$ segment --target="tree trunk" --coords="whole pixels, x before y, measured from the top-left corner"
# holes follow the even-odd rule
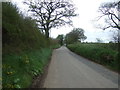
[[[50,45],[49,34],[49,30],[46,29],[45,31],[45,35],[47,42],[47,47],[51,46]]]
[[[49,29],[45,30],[45,35],[48,40],[49,36],[49,30],[47,30]]]

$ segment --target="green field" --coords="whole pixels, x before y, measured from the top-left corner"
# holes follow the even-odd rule
[[[113,70],[118,71],[118,48],[117,44],[107,43],[74,43],[76,44],[71,44],[67,46],[70,50],[80,55],[93,61],[103,65]]]

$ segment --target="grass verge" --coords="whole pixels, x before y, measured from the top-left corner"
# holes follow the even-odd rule
[[[2,84],[3,88],[25,88],[29,87],[32,82],[33,77],[34,77],[43,73],[43,69],[46,64],[49,60],[50,57],[52,53],[52,49],[48,48],[44,48],[40,50],[30,51],[20,53],[22,54],[16,55],[15,54],[5,55],[3,57],[3,66],[2,64],[3,72],[3,76],[2,80],[3,82]]]

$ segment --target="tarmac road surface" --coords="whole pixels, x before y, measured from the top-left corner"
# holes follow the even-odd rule
[[[101,65],[95,63],[82,57],[77,55],[70,51],[65,47],[64,46],[60,48],[53,51],[52,59],[48,70],[48,74],[45,80],[44,84],[44,88],[118,88],[118,74],[114,72],[107,69]]]

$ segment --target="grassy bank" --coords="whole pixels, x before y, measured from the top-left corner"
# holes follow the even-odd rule
[[[90,43],[92,44],[88,43],[89,44],[85,43],[75,43],[77,44],[72,44],[68,45],[68,48],[72,51],[78,54],[91,60],[106,66],[107,67],[113,70],[118,71],[118,53],[117,49],[110,48],[110,45],[103,44],[99,44],[95,43],[97,44],[93,43],[95,44]]]
[[[3,2],[2,5],[2,21],[3,19],[2,26],[2,67],[2,84],[3,88],[27,88],[31,85],[33,78],[34,77],[43,73],[43,69],[44,67],[48,62],[51,56],[52,50],[53,48],[57,48],[59,47],[58,43],[56,39],[48,38],[46,38],[44,33],[42,31],[38,26],[39,26],[36,21],[30,17],[29,17],[22,15],[16,5],[15,5],[10,2]]]
[[[21,54],[17,55],[13,54],[9,55],[3,57],[4,62],[3,63],[3,87],[6,88],[26,88],[30,86],[32,82],[32,79],[33,77],[43,73],[43,69],[46,64],[50,58],[52,51],[52,49],[45,48],[43,49],[34,51],[26,52],[22,52]]]

